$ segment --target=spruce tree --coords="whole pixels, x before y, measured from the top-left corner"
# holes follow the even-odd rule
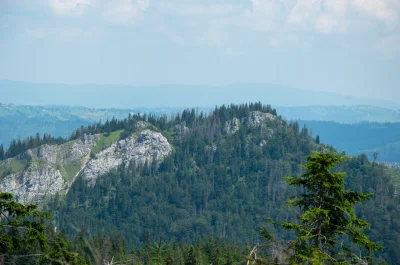
[[[194,249],[193,246],[190,246],[188,250],[187,255],[185,261],[185,265],[196,265],[197,263],[197,262]]]
[[[4,160],[5,156],[4,148],[2,144],[0,144],[0,160]]]
[[[10,193],[0,192],[0,264],[37,264],[38,261],[41,264],[58,264],[81,265],[85,264],[83,259],[79,254],[68,251],[68,241],[64,235],[51,232],[45,225],[46,220],[51,219],[51,215],[46,212],[42,212],[37,205],[31,204],[24,205],[14,200],[14,196]],[[55,239],[50,240],[51,234]]]
[[[44,220],[50,218],[50,214],[46,213],[40,211],[37,206],[32,204],[26,205],[21,204],[15,201],[11,193],[4,193],[0,192],[0,250],[2,262],[7,262],[7,259],[19,254],[19,251],[26,249],[30,251],[47,249],[47,237],[44,224]]]
[[[167,244],[165,243],[161,243],[161,239],[159,243],[154,243],[154,244],[150,246],[152,261],[153,259],[153,265],[161,265],[165,254],[167,252],[166,249],[165,250]]]
[[[345,172],[330,172],[338,162],[342,162],[346,159],[333,152],[325,153],[314,152],[312,156],[307,157],[308,163],[303,166],[305,172],[300,178],[290,177],[285,178],[289,185],[303,187],[305,191],[299,199],[289,200],[290,205],[298,206],[302,213],[298,223],[282,223],[283,229],[292,230],[297,234],[297,238],[290,243],[289,260],[290,264],[356,264],[370,264],[372,257],[360,254],[367,251],[370,255],[373,251],[381,249],[379,245],[369,240],[362,230],[370,227],[369,223],[357,217],[354,211],[353,206],[370,198],[374,194],[366,194],[344,189]],[[354,245],[365,250],[355,255],[351,250]]]
[[[70,252],[67,247],[67,241],[64,234],[58,234],[55,238],[51,244],[51,250],[45,255],[40,258],[40,264],[47,265],[47,264],[52,265],[83,265],[85,264],[84,260],[78,253]]]

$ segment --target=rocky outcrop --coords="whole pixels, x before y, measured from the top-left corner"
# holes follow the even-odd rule
[[[79,139],[60,145],[44,145],[28,151],[17,157],[0,162],[0,190],[13,193],[18,201],[25,203],[37,203],[39,204],[47,198],[59,194],[63,194],[67,193],[72,184],[81,172],[83,178],[87,180],[88,185],[94,185],[97,178],[118,167],[124,164],[134,163],[137,165],[143,165],[146,161],[151,164],[154,161],[159,162],[167,155],[171,153],[171,147],[167,140],[161,133],[150,130],[151,126],[145,122],[137,122],[136,128],[141,131],[115,143],[90,159],[91,150],[97,145],[100,135],[84,135]]]
[[[41,146],[38,148],[36,154],[38,158],[52,164],[56,164],[57,162],[57,155],[59,150],[59,146],[55,145],[50,145],[44,144],[46,145]]]
[[[33,164],[24,171],[6,176],[0,183],[0,189],[1,191],[13,193],[17,201],[24,203],[40,203],[46,197],[52,196],[58,193],[64,189],[66,189],[66,183],[59,170],[49,166],[40,167],[35,164]]]
[[[233,134],[239,130],[239,128],[240,122],[238,118],[235,118],[230,121],[226,121],[225,124],[224,128],[224,132],[228,134]]]
[[[97,155],[96,158],[90,160],[83,171],[82,177],[87,180],[88,184],[92,186],[95,185],[96,179],[110,171],[111,169],[115,169],[123,164],[135,163],[137,165],[143,165],[146,161],[150,162],[155,161],[159,162],[172,151],[171,147],[166,138],[161,133],[148,130],[144,130],[137,136],[133,135],[114,144]]]
[[[243,118],[240,121],[238,118],[234,118],[230,121],[226,121],[223,128],[223,132],[227,134],[233,134],[240,130],[240,124],[242,123],[248,126],[254,127],[255,126],[266,126],[267,122],[274,120],[275,120],[275,116],[269,113],[266,113],[258,111],[253,111],[247,117]],[[267,134],[271,135],[274,132],[270,130]]]
[[[243,119],[244,122],[249,126],[257,126],[262,125],[269,121],[275,120],[276,117],[273,115],[269,113],[266,113],[258,111],[252,111],[249,116]]]
[[[37,203],[39,204],[47,198],[59,194],[63,194],[67,193],[72,184],[81,172],[82,177],[87,180],[88,185],[94,185],[97,178],[118,167],[124,164],[134,163],[137,165],[143,165],[146,161],[150,164],[154,161],[159,162],[172,151],[171,146],[163,135],[150,129],[155,128],[145,122],[138,122],[135,126],[139,132],[132,135],[125,139],[120,140],[98,154],[93,158],[89,158],[93,147],[97,145],[101,135],[84,135],[79,139],[60,145],[44,145],[28,151],[17,157],[0,162],[0,191],[10,192],[14,194],[17,200],[24,203]]]
[[[43,145],[35,149],[29,150],[17,157],[8,159],[0,164],[0,172],[3,172],[0,182],[0,191],[11,192],[19,202],[28,203],[35,203],[39,204],[48,197],[60,193],[67,192],[79,171],[85,166],[85,159],[88,158],[92,148],[96,145],[96,141],[100,138],[98,135],[84,135],[79,139],[60,145]]]
[[[89,137],[91,138],[85,137],[84,137],[77,141],[72,142],[72,144],[69,144],[63,145],[58,154],[58,163],[64,165],[76,163],[80,161],[89,155],[92,149],[96,144],[96,141],[100,138],[98,137],[100,136],[97,135],[93,136]]]

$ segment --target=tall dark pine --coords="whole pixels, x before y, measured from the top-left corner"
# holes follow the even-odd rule
[[[320,144],[320,137],[318,134],[316,137],[316,143],[319,144]]]
[[[353,208],[355,204],[366,200],[374,195],[350,191],[344,189],[344,185],[345,173],[341,172],[332,173],[330,170],[338,163],[346,160],[335,153],[322,153],[316,152],[311,156],[307,157],[308,163],[304,166],[305,172],[300,178],[288,177],[286,179],[289,185],[300,186],[305,190],[300,199],[289,200],[289,204],[300,207],[302,214],[298,223],[282,223],[284,229],[292,230],[297,234],[297,238],[291,242],[290,246],[293,248],[289,260],[291,264],[370,264],[371,257],[360,253],[354,254],[351,250],[352,244],[362,248],[370,254],[374,251],[381,249],[381,247],[375,243],[370,241],[366,235],[361,231],[364,229],[369,229],[369,224],[355,215]]]
[[[0,160],[3,160],[5,157],[4,148],[2,144],[0,146]]]
[[[194,249],[193,246],[190,246],[188,250],[187,255],[185,261],[185,265],[196,265],[197,263],[197,262]]]

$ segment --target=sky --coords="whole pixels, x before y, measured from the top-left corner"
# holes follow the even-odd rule
[[[84,83],[137,85],[182,84],[196,84],[219,85],[242,83],[269,83],[318,91],[326,91],[361,97],[387,99],[400,102],[400,16],[400,0],[150,0],[0,0],[0,79],[45,83],[80,84]]]

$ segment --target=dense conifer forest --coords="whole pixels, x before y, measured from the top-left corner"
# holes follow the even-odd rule
[[[68,249],[82,257],[82,262],[101,264],[105,260],[123,261],[117,264],[164,264],[173,265],[215,264],[220,265],[245,264],[254,246],[259,245],[258,262],[266,261],[272,237],[284,241],[293,238],[293,232],[283,230],[269,222],[269,218],[279,223],[297,221],[300,213],[297,207],[288,208],[287,200],[299,196],[304,192],[303,188],[289,186],[284,178],[288,176],[299,177],[306,170],[300,166],[307,163],[306,157],[312,155],[312,151],[329,152],[335,151],[333,147],[319,143],[306,127],[300,128],[298,123],[285,121],[269,106],[257,103],[216,107],[211,113],[198,113],[195,108],[172,116],[131,115],[125,120],[112,120],[77,129],[69,139],[34,138],[12,144],[5,154],[15,155],[40,144],[61,142],[79,138],[84,134],[107,134],[122,129],[121,139],[128,136],[135,130],[136,121],[147,121],[163,134],[173,146],[173,152],[159,164],[155,163],[138,166],[134,164],[124,165],[97,179],[94,187],[87,186],[83,178],[78,178],[66,196],[59,196],[49,200],[44,210],[50,212],[53,218],[48,225],[61,231],[60,240],[70,241]],[[357,215],[371,224],[371,230],[365,231],[369,238],[383,246],[383,250],[375,252],[375,263],[400,264],[400,199],[395,177],[399,172],[368,160],[364,154],[337,164],[333,171],[347,172],[345,188],[364,193],[375,193],[372,198],[355,207]],[[272,118],[254,126],[245,122],[254,111],[270,114]],[[235,132],[229,129],[233,119],[239,119],[240,125]],[[275,264],[283,264],[283,255],[276,255]],[[269,231],[267,236],[261,232],[264,226]]]

